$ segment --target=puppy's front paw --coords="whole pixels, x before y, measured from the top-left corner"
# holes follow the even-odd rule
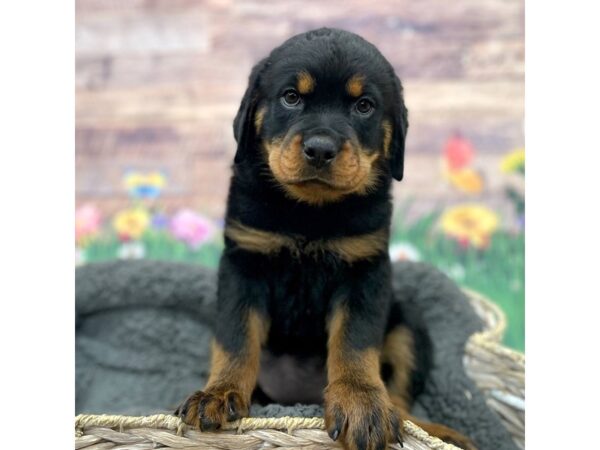
[[[340,440],[346,450],[384,450],[388,444],[402,443],[401,426],[401,420],[391,404],[385,388],[371,385],[345,381],[336,381],[327,387],[325,393],[325,423],[329,436],[334,440]]]
[[[216,430],[220,428],[227,422],[233,421],[248,415],[249,406],[240,393],[234,389],[225,389],[221,388],[211,389],[210,388],[205,391],[198,391],[194,393],[178,407],[174,414],[181,418],[187,424],[205,431]]]

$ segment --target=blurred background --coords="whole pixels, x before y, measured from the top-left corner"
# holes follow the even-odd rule
[[[522,0],[388,1],[367,2],[360,0],[331,1],[189,0],[76,0],[76,265],[112,259],[144,258],[187,261],[216,267],[222,247],[222,224],[231,163],[236,149],[231,127],[252,65],[291,35],[326,25],[356,32],[377,46],[392,64],[403,81],[410,120],[404,180],[394,186],[395,216],[390,255],[394,258],[431,262],[463,286],[482,292],[505,310],[509,323],[505,344],[524,351],[524,184],[525,162],[523,127],[524,99],[524,6]]]

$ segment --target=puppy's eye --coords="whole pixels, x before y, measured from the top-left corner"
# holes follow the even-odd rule
[[[363,98],[359,100],[358,100],[355,105],[356,111],[361,114],[364,115],[370,114],[374,108],[374,104],[368,99],[367,98]]]
[[[282,101],[284,105],[288,107],[292,107],[297,106],[300,102],[300,95],[294,89],[290,89],[286,91],[285,91],[282,97]]]

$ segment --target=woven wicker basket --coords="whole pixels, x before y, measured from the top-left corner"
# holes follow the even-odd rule
[[[187,428],[177,417],[169,415],[157,415],[141,417],[102,415],[78,415],[75,420],[75,448],[90,450],[113,449],[132,449],[139,450],[160,448],[171,449],[242,449],[287,448],[324,449],[339,448],[339,444],[333,442],[325,432],[322,418],[303,418],[295,417],[273,418],[246,418],[228,425],[225,430],[217,433],[201,432]],[[466,345],[464,361],[467,372],[484,394],[490,407],[497,412],[518,446],[524,449],[524,368],[525,360],[524,355],[502,347],[499,343],[503,336],[506,325],[505,317],[499,308],[474,291],[466,291],[476,312],[481,316],[486,325],[484,331],[472,335]],[[404,421],[405,448],[409,450],[449,450],[457,448],[433,437],[409,421]],[[401,448],[396,444],[390,448]]]

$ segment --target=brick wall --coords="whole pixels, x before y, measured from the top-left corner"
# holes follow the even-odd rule
[[[511,209],[501,193],[504,180],[497,169],[501,154],[523,144],[524,50],[523,4],[521,0],[463,0],[447,3],[432,0],[367,2],[360,0],[322,2],[306,1],[161,0],[131,1],[76,0],[76,194],[78,203],[93,201],[109,214],[128,203],[120,180],[127,169],[162,170],[170,180],[162,201],[169,211],[187,205],[216,217],[222,216],[234,144],[231,125],[252,64],[292,34],[325,25],[339,27],[359,33],[379,47],[403,79],[411,123],[407,145],[406,179],[395,187],[398,201],[410,197],[417,199],[415,213],[463,198],[448,188],[440,177],[439,154],[444,141],[454,130],[460,130],[478,148],[477,164],[487,180],[482,200],[508,215]]]

